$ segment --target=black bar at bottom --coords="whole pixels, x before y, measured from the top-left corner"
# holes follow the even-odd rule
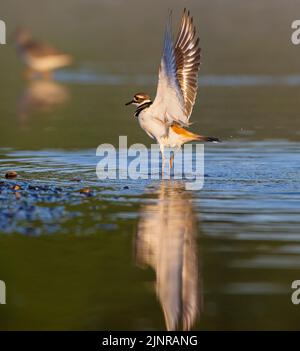
[[[241,350],[245,347],[260,348],[265,341],[267,348],[273,345],[286,347],[287,343],[296,342],[300,339],[300,332],[215,332],[211,331],[191,332],[161,332],[157,331],[129,332],[93,331],[88,332],[62,331],[49,332],[45,331],[30,332],[14,331],[0,331],[0,350],[37,350],[41,351],[50,349],[53,350],[85,350],[89,351],[104,350],[150,350],[167,349],[182,350],[186,349],[191,350],[202,350],[223,347],[229,347],[233,349]]]

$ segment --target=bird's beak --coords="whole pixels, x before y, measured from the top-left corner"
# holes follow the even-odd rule
[[[126,106],[131,104],[135,101],[133,100],[130,101],[125,104]]]

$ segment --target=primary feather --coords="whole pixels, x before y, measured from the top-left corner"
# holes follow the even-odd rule
[[[185,9],[182,17],[181,26],[175,44],[173,42],[171,28],[171,15],[167,25],[165,34],[163,54],[159,71],[159,79],[156,97],[151,108],[153,114],[157,114],[164,122],[168,121],[171,123],[174,121],[187,126],[196,99],[198,84],[198,74],[200,63],[200,54],[199,39],[196,35],[195,27],[193,23],[193,19]]]

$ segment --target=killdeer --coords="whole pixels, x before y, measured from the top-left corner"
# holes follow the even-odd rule
[[[198,86],[198,74],[200,63],[200,54],[199,39],[196,35],[196,30],[189,12],[184,9],[179,32],[174,45],[173,41],[171,27],[171,13],[165,30],[164,47],[159,72],[159,77],[156,97],[153,102],[148,94],[144,93],[137,93],[126,105],[132,104],[137,106],[134,116],[138,118],[141,128],[145,130],[148,135],[159,143],[162,156],[163,166],[165,162],[164,147],[179,149],[185,142],[197,141],[219,142],[218,138],[199,135],[186,130],[190,125],[189,121],[196,98]],[[173,164],[174,153],[172,153],[170,159],[170,169]]]
[[[27,67],[26,76],[27,78],[31,78],[34,74],[38,74],[43,76],[46,78],[50,78],[53,70],[66,66],[70,64],[72,60],[71,56],[66,54],[61,53],[47,43],[39,42],[32,39],[31,33],[27,29],[23,28],[18,28],[14,34],[17,52]]]

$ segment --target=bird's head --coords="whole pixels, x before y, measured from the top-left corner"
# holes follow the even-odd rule
[[[13,37],[16,43],[19,44],[24,44],[31,40],[31,35],[30,31],[26,28],[22,27],[18,27],[13,34]]]
[[[126,105],[130,105],[132,104],[138,106],[138,107],[145,103],[151,103],[151,99],[149,95],[145,93],[138,93],[134,95],[133,99],[125,104]]]

